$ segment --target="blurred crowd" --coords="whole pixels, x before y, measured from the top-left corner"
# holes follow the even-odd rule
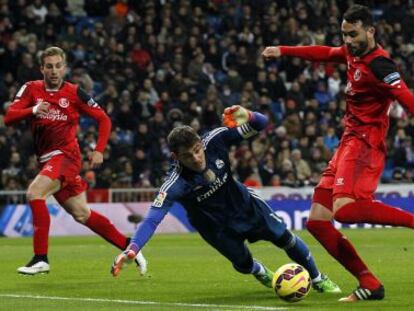
[[[143,0],[0,0],[0,165],[1,171],[0,190],[24,189],[38,172],[29,129],[25,123],[6,128],[1,118],[22,84],[29,80],[41,79],[38,64],[39,51],[53,44],[62,47],[68,54],[68,80],[82,86],[107,112],[114,122],[103,166],[95,172],[89,168],[87,155],[95,146],[98,126],[90,119],[82,116],[78,136],[84,158],[82,173],[92,188],[159,187],[169,163],[169,150],[165,140],[169,130],[178,124],[188,124],[202,134],[220,125],[223,108],[236,104],[269,115],[270,122],[266,130],[253,140],[233,147],[230,153],[234,171],[239,179],[249,186],[296,186],[315,185],[336,147],[343,131],[342,117],[346,108],[344,97],[346,66],[327,63],[312,63],[293,58],[284,58],[268,63],[259,55],[266,45],[311,45],[316,44],[337,46],[341,44],[340,26],[342,14],[353,1],[342,1],[208,0]],[[409,86],[413,88],[414,60],[414,1],[388,1],[357,1],[371,7],[377,23],[377,39],[392,55]],[[396,103],[391,110],[391,125],[388,143],[389,154],[382,182],[413,182],[414,151],[412,139],[414,132],[414,118],[406,114]]]

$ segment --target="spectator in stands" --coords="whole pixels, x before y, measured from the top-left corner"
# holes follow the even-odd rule
[[[0,74],[3,78],[0,84],[0,99],[2,103],[12,99],[24,80],[35,72],[38,52],[54,42],[72,51],[76,66],[82,68],[88,68],[89,78],[79,75],[77,68],[69,73],[69,79],[87,89],[107,111],[115,125],[121,124],[122,92],[127,89],[134,103],[130,107],[132,112],[121,126],[136,129],[134,122],[139,118],[150,123],[157,109],[162,113],[155,118],[167,120],[164,130],[155,133],[162,136],[178,123],[190,124],[195,118],[199,119],[201,133],[212,127],[201,116],[212,113],[207,119],[214,124],[226,106],[240,104],[250,107],[265,104],[270,106],[276,122],[282,121],[290,108],[289,99],[295,100],[295,110],[305,111],[305,115],[298,114],[304,133],[292,135],[300,141],[307,135],[311,145],[318,136],[325,136],[324,126],[334,127],[338,139],[342,134],[343,127],[340,120],[345,111],[343,96],[346,66],[339,66],[334,69],[326,63],[311,66],[297,59],[284,59],[265,64],[262,58],[257,58],[257,51],[265,44],[293,43],[340,44],[338,19],[345,7],[341,2],[332,3],[320,1],[307,8],[300,4],[290,7],[271,2],[264,12],[252,2],[234,3],[230,6],[223,2],[216,3],[213,9],[195,2],[183,3],[151,1],[99,1],[95,0],[51,1],[38,0],[34,1],[9,1],[1,5],[3,14],[0,18]],[[402,1],[395,18],[393,2],[380,4],[371,3],[379,21],[378,33],[383,42],[397,58],[397,64],[410,76],[414,76],[414,67],[410,65],[410,43],[413,33],[409,27],[414,8],[411,4]],[[319,82],[328,85],[327,91],[332,97],[326,104],[325,112],[320,110],[319,102],[313,98]],[[217,94],[222,103],[215,112],[207,105],[208,89],[213,84],[219,86]],[[188,74],[189,62],[195,57],[193,53],[205,56],[197,66],[199,75]],[[170,122],[169,110],[178,107],[185,116]],[[188,106],[176,107],[183,92],[188,92]],[[410,137],[414,132],[411,120],[402,126]],[[22,159],[29,158],[33,151],[19,149]],[[299,147],[305,160],[311,148]],[[125,147],[113,146],[114,155]],[[306,119],[309,110],[314,111],[314,118]],[[143,117],[140,104],[141,98],[145,104]],[[293,139],[289,144],[289,150],[296,145]],[[332,150],[333,143],[326,141],[328,149]],[[398,147],[390,146],[390,154]],[[275,141],[273,132],[268,139]],[[0,114],[4,114],[4,107],[0,107]],[[17,131],[17,142],[22,133]],[[394,122],[390,132],[395,133]],[[130,111],[124,106],[122,111]],[[38,27],[29,27],[35,23]]]
[[[329,150],[330,152],[334,152],[334,150],[337,146],[339,142],[339,138],[336,136],[335,129],[334,127],[328,127],[325,136],[324,135],[323,140],[324,146],[326,146]]]
[[[298,149],[293,149],[291,153],[291,161],[293,165],[294,171],[296,175],[297,180],[303,183],[303,184],[307,184],[308,181],[311,175],[311,170],[309,164],[303,159],[302,158],[301,151]]]

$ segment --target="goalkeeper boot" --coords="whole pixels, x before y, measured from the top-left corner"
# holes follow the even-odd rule
[[[379,285],[381,286],[374,290],[370,290],[365,288],[359,287],[350,295],[346,297],[339,299],[340,302],[355,302],[365,300],[380,300],[384,299],[385,295],[385,290],[383,285]]]
[[[116,256],[111,268],[111,274],[115,277],[119,275],[122,268],[126,265],[130,263],[135,259],[136,255],[136,253],[132,250],[125,250],[120,254]]]
[[[331,280],[329,279],[327,275],[322,274],[321,276],[321,280],[317,282],[313,282],[312,287],[317,291],[321,293],[340,293],[342,292],[339,286]]]
[[[254,274],[254,277],[261,283],[265,286],[269,288],[272,288],[272,282],[274,274],[275,273],[270,270],[266,266],[262,265],[265,271],[262,273]]]
[[[47,256],[37,256],[35,255],[26,266],[20,267],[17,270],[18,273],[26,275],[34,275],[38,274],[49,273],[50,269],[50,267],[48,261]]]

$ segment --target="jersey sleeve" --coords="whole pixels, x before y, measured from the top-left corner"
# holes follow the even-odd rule
[[[33,110],[34,103],[33,98],[30,87],[30,83],[25,83],[19,90],[16,94],[15,98],[9,107],[4,117],[4,121],[6,125],[10,125],[17,122],[27,118],[33,116]]]
[[[99,131],[98,139],[95,150],[101,152],[103,152],[108,141],[110,135],[111,129],[111,120],[102,108],[95,101],[91,96],[86,93],[80,86],[77,90],[77,95],[79,100],[78,107],[82,113],[87,115],[94,119],[98,122],[98,133]]]
[[[167,214],[170,209],[176,201],[180,199],[182,195],[182,189],[180,188],[180,184],[177,173],[175,172],[167,179],[161,187],[148,212],[143,221],[135,233],[131,240],[131,244],[135,244],[138,250],[142,249],[146,243],[150,240],[158,226]]]
[[[322,61],[331,62],[346,63],[346,50],[345,46],[338,47],[320,46],[280,46],[280,50],[282,55],[297,57],[307,60],[312,61]]]
[[[405,83],[401,77],[394,62],[391,59],[381,56],[374,59],[370,64],[370,68],[373,74],[378,80],[378,87],[382,90],[389,96],[396,100],[404,107],[414,116],[414,95],[410,91]]]

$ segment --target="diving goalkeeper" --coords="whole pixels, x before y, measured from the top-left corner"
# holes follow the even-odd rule
[[[118,276],[124,264],[132,260],[148,241],[174,202],[179,202],[186,210],[191,224],[196,228],[203,239],[229,260],[237,271],[244,274],[251,274],[266,287],[271,287],[273,272],[253,257],[244,241],[254,242],[261,240],[266,240],[283,249],[292,260],[305,267],[309,272],[313,282],[313,286],[317,291],[327,293],[339,293],[341,289],[327,277],[319,272],[306,244],[297,236],[287,229],[286,225],[262,198],[233,178],[228,155],[229,146],[255,135],[267,125],[267,117],[257,112],[252,112],[240,106],[233,106],[225,109],[223,116],[223,122],[226,127],[221,127],[209,132],[201,138],[190,126],[175,127],[168,136],[168,142],[174,162],[168,175],[143,222],[134,235],[128,248],[116,257],[111,270],[113,276]]]

